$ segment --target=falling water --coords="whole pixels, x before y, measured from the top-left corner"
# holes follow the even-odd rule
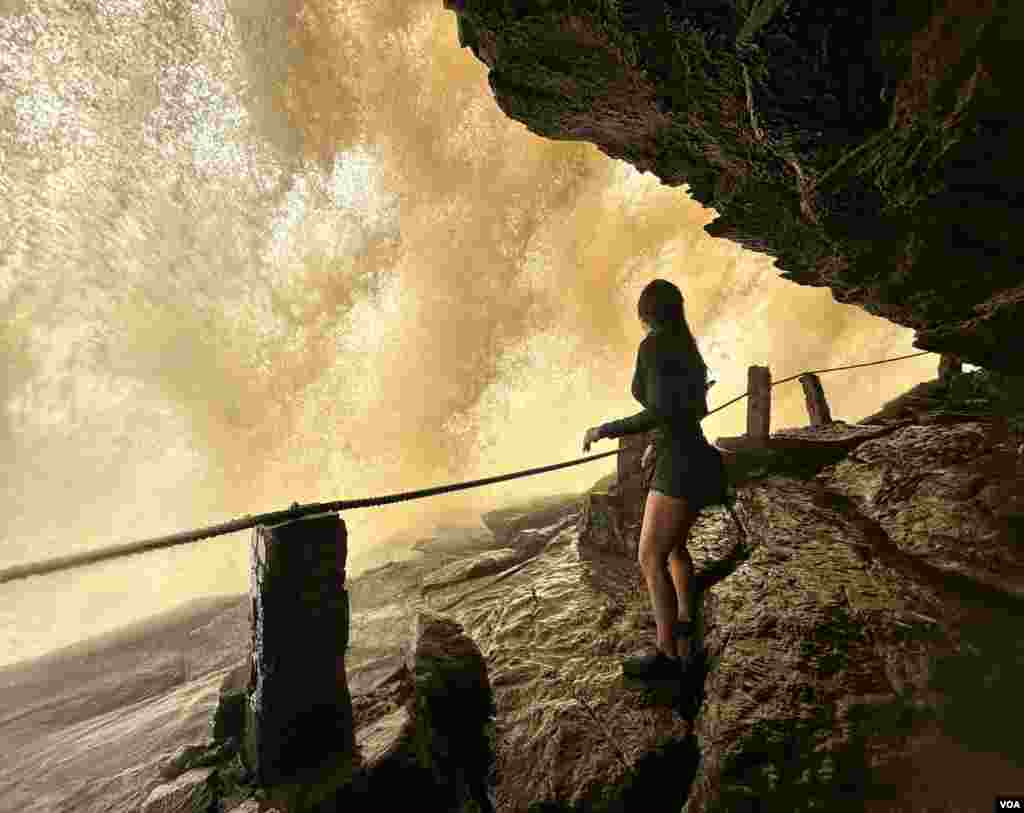
[[[485,66],[458,45],[454,17],[439,1],[233,0],[21,0],[4,4],[0,24],[0,346],[6,374],[0,381],[0,567],[197,527],[304,502],[373,496],[541,466],[579,456],[585,428],[638,411],[628,392],[641,330],[635,311],[638,292],[655,275],[675,281],[685,294],[687,315],[717,383],[711,406],[744,392],[748,364],[769,364],[775,376],[912,352],[912,332],[833,301],[828,290],[781,281],[771,259],[703,233],[715,213],[585,144],[542,140],[502,114],[489,93]],[[25,659],[203,596],[247,591],[248,533],[0,586],[0,664]],[[584,490],[615,467],[604,461],[445,496],[349,513],[350,572],[409,553],[409,545],[443,523],[477,525],[480,513],[510,500]],[[927,357],[823,378],[834,417],[853,421],[935,372],[937,358]],[[775,390],[773,428],[806,424],[801,388],[794,383]],[[708,437],[741,434],[746,423],[742,402],[705,421]]]

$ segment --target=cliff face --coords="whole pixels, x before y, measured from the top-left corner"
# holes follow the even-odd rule
[[[959,355],[969,363],[1015,375],[1024,372],[1024,354],[1013,352],[1019,319],[1024,315],[1024,232],[1014,227],[1024,188],[1024,165],[1015,151],[1023,112],[1014,95],[1014,50],[1024,35],[1024,10],[1007,0],[818,3],[814,0],[702,0],[698,2],[630,0],[444,0],[459,17],[459,41],[490,67],[489,81],[500,109],[539,135],[553,139],[584,140],[673,186],[688,185],[691,196],[720,213],[707,232],[775,256],[784,277],[802,285],[831,287],[835,298],[916,330],[916,348]]]

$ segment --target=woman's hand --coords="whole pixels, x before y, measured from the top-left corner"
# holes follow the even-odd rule
[[[592,443],[602,438],[600,431],[600,427],[593,427],[586,430],[583,442],[583,452],[588,453]]]

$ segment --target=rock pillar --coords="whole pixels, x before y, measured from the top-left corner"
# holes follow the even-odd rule
[[[616,482],[605,490],[590,491],[583,498],[578,527],[581,542],[591,547],[623,554],[631,558],[636,557],[647,490],[644,485],[644,475],[641,464],[642,456],[652,436],[650,432],[619,437],[620,452],[617,458]]]
[[[251,581],[252,619],[251,673],[246,711],[244,761],[261,786],[281,785],[326,761],[352,755],[354,745],[352,707],[344,664],[349,632],[349,605],[345,582],[347,535],[343,519],[331,512],[256,528],[252,538]]]
[[[800,376],[799,380],[804,390],[806,406],[811,426],[822,426],[832,422],[829,407],[820,380],[816,374],[808,373]]]
[[[769,367],[752,366],[748,367],[748,400],[747,423],[747,436],[754,440],[767,442],[770,432],[771,400],[771,376]]]

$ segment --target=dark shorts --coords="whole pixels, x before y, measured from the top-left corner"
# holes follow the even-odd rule
[[[711,444],[705,441],[686,447],[661,444],[655,444],[654,465],[648,464],[649,489],[653,489],[668,496],[687,499],[694,510],[721,502],[727,487],[727,478],[721,453]]]

